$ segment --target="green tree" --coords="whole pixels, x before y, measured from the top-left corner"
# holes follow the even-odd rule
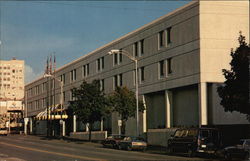
[[[91,133],[93,124],[97,121],[101,121],[101,119],[107,115],[110,111],[109,101],[108,100],[100,89],[100,85],[99,80],[95,80],[91,83],[87,83],[86,81],[83,81],[79,88],[74,88],[71,90],[74,97],[74,101],[69,101],[70,104],[69,107],[73,112],[73,114],[77,115],[78,120],[82,121],[84,124],[88,124],[89,132],[89,141],[91,141]]]
[[[220,97],[221,97],[221,101],[220,103],[224,108],[225,111],[237,111],[241,113],[246,114],[249,121],[250,121],[250,114],[249,93],[249,67],[250,49],[250,45],[245,42],[245,38],[240,31],[240,35],[238,39],[239,43],[239,48],[238,46],[234,52],[232,48],[231,55],[232,59],[230,63],[231,67],[231,69],[229,70],[223,69],[223,74],[226,80],[225,81],[223,85],[219,86],[217,90]]]
[[[136,100],[135,93],[127,88],[125,87],[117,87],[113,94],[110,96],[110,100],[111,104],[113,107],[113,112],[118,112],[119,116],[120,116],[122,121],[121,132],[123,134],[125,134],[126,125],[126,121],[131,117],[135,117],[136,113]],[[143,112],[145,108],[144,107],[142,101],[139,101],[139,111],[142,112]]]

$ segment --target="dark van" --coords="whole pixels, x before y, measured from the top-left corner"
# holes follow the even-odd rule
[[[182,129],[177,129],[175,132],[168,141],[168,152],[171,153],[176,153],[180,152],[183,153],[187,153],[190,157],[195,155],[197,153],[215,153],[221,146],[221,135],[218,129],[212,128],[180,128]]]

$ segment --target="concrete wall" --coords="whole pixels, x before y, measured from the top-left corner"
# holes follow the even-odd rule
[[[240,45],[238,43],[239,31],[242,31],[242,33],[246,38],[246,42],[249,42],[249,1],[200,1],[200,46],[201,50],[200,54],[201,56],[200,60],[201,68],[201,82],[224,82],[224,77],[222,74],[222,69],[230,69],[229,63],[231,59],[230,52],[231,48],[235,48]]]
[[[250,124],[246,118],[246,116],[245,114],[241,114],[238,112],[225,112],[224,107],[220,105],[220,100],[221,102],[220,96],[219,98],[217,91],[217,87],[222,84],[214,84],[214,83],[208,85],[208,107],[209,125],[223,125],[242,124]]]
[[[91,134],[91,140],[95,140],[97,141],[104,140],[107,136],[107,131],[92,131]],[[73,133],[74,132],[70,133],[70,138],[82,140],[89,140],[89,133],[87,132],[77,132]]]
[[[163,92],[153,93],[145,95],[146,104],[147,106],[147,128],[150,129],[155,129],[166,128],[166,110],[165,99],[165,95],[164,90]]]
[[[176,129],[177,128],[172,128],[168,129],[149,129],[147,133],[147,141],[149,145],[163,146],[167,147],[167,142],[169,138],[170,138],[172,134],[173,135]]]
[[[173,91],[173,123],[174,127],[179,126],[197,126],[199,125],[199,121],[198,96],[198,90],[197,86],[190,86],[185,88],[175,89]]]

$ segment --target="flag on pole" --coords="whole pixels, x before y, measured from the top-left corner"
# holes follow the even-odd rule
[[[54,53],[54,74],[56,70],[56,62],[55,51]]]

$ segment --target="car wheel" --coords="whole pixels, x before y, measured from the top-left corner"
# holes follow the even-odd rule
[[[117,148],[117,145],[116,144],[112,144],[112,148],[115,149]]]
[[[142,152],[145,152],[146,151],[146,147],[144,147],[143,149],[142,147]]]
[[[118,149],[121,150],[122,150],[122,148],[120,144],[118,144]]]
[[[192,149],[188,149],[188,157],[194,157],[195,155],[194,151]]]
[[[132,148],[129,144],[127,147],[128,152],[129,151],[133,150],[132,149]]]
[[[167,150],[166,151],[168,155],[172,155],[174,152],[173,148],[171,147],[167,147]]]
[[[230,153],[226,152],[225,151],[224,158],[226,160],[231,160],[231,156]]]

